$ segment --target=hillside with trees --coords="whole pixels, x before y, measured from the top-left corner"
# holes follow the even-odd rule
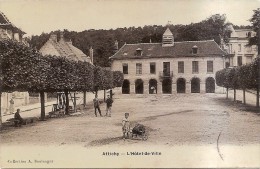
[[[92,45],[94,52],[94,64],[100,66],[105,67],[110,66],[109,60],[108,58],[114,54],[115,42],[117,39],[119,46],[119,48],[125,43],[129,44],[134,43],[149,43],[150,41],[154,43],[162,41],[162,35],[166,29],[167,26],[157,25],[148,25],[150,26],[138,27],[121,28],[106,30],[93,30],[93,29],[80,32],[71,31],[64,29],[64,35],[65,39],[72,41],[73,45],[82,50],[85,54],[89,55],[89,50]],[[210,40],[214,39],[220,45],[220,36],[224,37],[224,40],[227,40],[227,35],[228,31],[225,30],[226,20],[226,16],[217,14],[212,16],[202,21],[197,23],[193,23],[186,25],[168,25],[173,34],[176,41],[189,41]],[[40,35],[32,36],[29,44],[39,50],[43,44],[47,41],[51,33],[55,33],[59,35],[60,30],[59,30],[48,33],[43,33]]]

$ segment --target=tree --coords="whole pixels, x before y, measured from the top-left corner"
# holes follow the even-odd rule
[[[254,11],[254,13],[252,17],[249,21],[252,23],[254,31],[256,32],[256,36],[251,38],[250,37],[249,44],[250,45],[257,45],[258,47],[258,57],[260,57],[260,8],[257,9],[252,11]],[[257,71],[256,69],[257,75],[257,81],[258,83],[256,89],[257,93],[256,94],[256,99],[257,107],[259,107],[259,98],[260,82],[260,64],[258,60],[257,65],[258,63],[257,67]]]

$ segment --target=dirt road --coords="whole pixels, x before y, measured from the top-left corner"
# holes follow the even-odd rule
[[[260,117],[254,108],[249,107],[245,107],[241,104],[235,104],[230,100],[225,100],[225,95],[219,94],[179,94],[175,95],[162,95],[160,96],[152,95],[145,97],[141,95],[137,96],[120,95],[116,95],[112,109],[112,117],[95,117],[92,108],[81,114],[76,116],[61,118],[56,118],[26,126],[1,131],[1,145],[51,145],[55,146],[66,145],[79,145],[85,147],[112,145],[164,145],[168,146],[179,145],[209,145],[218,143],[223,144],[242,145],[259,143],[260,137]],[[129,112],[132,124],[138,123],[145,124],[149,137],[147,141],[142,141],[138,139],[122,141],[121,121],[124,116],[124,112]],[[102,104],[101,109],[103,114],[105,114],[105,105]]]

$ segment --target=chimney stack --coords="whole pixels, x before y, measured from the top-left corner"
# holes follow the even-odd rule
[[[93,50],[92,45],[89,50],[90,58],[92,64],[93,62]]]
[[[116,39],[114,46],[114,52],[115,54],[118,50],[118,41]]]
[[[51,34],[49,39],[53,41],[57,42],[57,35],[53,34]]]
[[[64,40],[64,36],[63,32],[60,32],[60,41],[63,41]]]

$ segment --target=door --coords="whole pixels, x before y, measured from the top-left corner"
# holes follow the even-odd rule
[[[165,76],[169,76],[170,74],[170,62],[163,62],[163,75]]]

